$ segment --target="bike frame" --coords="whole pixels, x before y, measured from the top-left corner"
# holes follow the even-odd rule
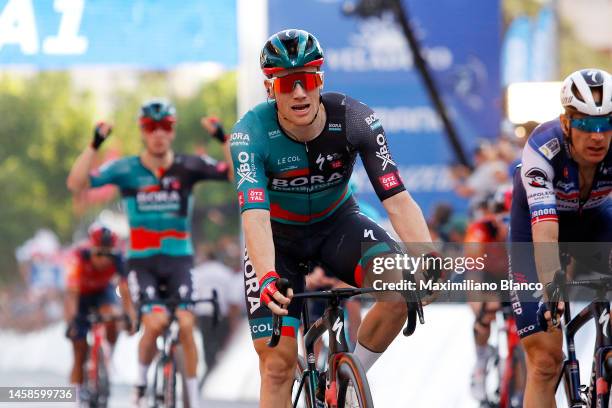
[[[609,385],[605,377],[606,370],[606,356],[612,349],[612,335],[609,322],[610,305],[605,296],[605,292],[598,291],[596,299],[580,311],[575,317],[571,318],[569,303],[565,304],[564,318],[567,323],[565,329],[565,338],[568,356],[564,363],[563,368],[557,387],[562,377],[565,379],[565,387],[568,404],[572,406],[586,403],[582,398],[579,366],[579,362],[576,357],[574,336],[586,323],[593,319],[596,327],[596,336],[594,356],[591,373],[590,383],[586,391],[587,406],[591,407],[594,401],[597,407],[603,407],[607,408],[609,396]]]
[[[304,345],[307,358],[306,357],[307,368],[302,374],[302,378],[294,402],[293,406],[296,407],[307,376],[310,380],[306,391],[308,393],[311,401],[315,401],[315,396],[318,379],[318,371],[316,367],[316,359],[314,351],[314,346],[317,340],[326,333],[330,333],[329,344],[328,367],[330,371],[327,377],[334,379],[336,374],[334,360],[337,354],[349,352],[349,348],[346,340],[344,328],[344,312],[338,298],[332,298],[322,317],[317,320],[311,325],[309,325],[309,316],[306,303],[304,301],[304,308],[302,314],[302,322],[304,327],[308,327],[304,334]],[[335,388],[335,380],[332,380],[331,389]],[[335,399],[335,391],[329,396]],[[335,339],[331,336],[335,332]]]
[[[90,330],[91,342],[88,355],[88,359],[91,363],[88,366],[88,377],[89,379],[97,382],[98,364],[98,355],[102,352],[106,360],[106,355],[103,350],[106,334],[104,323],[100,322],[95,322],[97,323],[93,324]]]

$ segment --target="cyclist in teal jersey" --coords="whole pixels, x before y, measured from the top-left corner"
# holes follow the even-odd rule
[[[128,281],[132,296],[135,300],[148,304],[142,307],[144,332],[139,342],[139,379],[136,389],[137,402],[141,404],[145,395],[148,368],[155,354],[155,341],[169,321],[164,307],[150,306],[152,302],[160,299],[160,285],[166,288],[164,295],[169,298],[190,300],[192,296],[193,247],[191,240],[191,220],[193,204],[192,189],[194,184],[202,180],[228,180],[231,176],[227,162],[218,162],[207,156],[177,154],[170,148],[175,136],[176,113],[173,105],[162,99],[153,99],[143,104],[140,111],[139,120],[144,148],[138,156],[130,156],[109,163],[98,170],[93,169],[94,158],[99,147],[110,136],[111,128],[108,124],[100,123],[95,127],[93,140],[77,159],[67,179],[67,184],[70,190],[77,193],[91,187],[113,184],[119,187],[130,226],[130,237],[128,251]],[[196,375],[197,365],[197,351],[193,337],[194,317],[187,305],[176,312],[180,328],[179,336],[185,355],[185,367],[190,404],[192,408],[199,406]],[[228,145],[224,143],[226,159],[230,160]]]
[[[262,49],[260,62],[269,99],[246,113],[233,129],[230,144],[246,245],[244,268],[246,304],[254,346],[259,356],[261,381],[260,407],[286,407],[289,403],[297,352],[296,334],[299,326],[300,301],[291,300],[292,290],[284,297],[275,286],[280,277],[287,278],[298,293],[304,289],[304,265],[319,264],[336,277],[353,286],[370,285],[373,277],[369,272],[373,258],[380,255],[401,253],[401,247],[380,226],[360,212],[348,185],[354,163],[359,153],[372,184],[401,240],[420,244],[421,255],[432,250],[430,235],[421,210],[406,191],[389,150],[381,122],[368,106],[340,93],[321,93],[323,82],[323,52],[317,39],[307,31],[291,29],[272,35]],[[360,326],[355,353],[366,370],[370,368],[399,332],[407,315],[406,306],[399,296],[393,295],[385,301],[377,301]],[[284,315],[281,341],[277,348],[271,349],[265,346],[271,331],[272,313]],[[362,254],[362,243],[369,244],[369,249]],[[389,272],[397,278],[397,270]]]

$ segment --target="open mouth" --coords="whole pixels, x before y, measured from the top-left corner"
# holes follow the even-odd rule
[[[291,108],[294,112],[303,114],[307,112],[310,107],[310,104],[295,104],[297,105],[293,105]]]

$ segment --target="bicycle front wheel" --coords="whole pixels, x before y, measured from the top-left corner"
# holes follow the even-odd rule
[[[372,399],[370,390],[365,371],[355,356],[349,353],[341,353],[340,357],[335,358],[336,370],[335,368],[338,393],[337,396],[338,408],[372,408],[374,405]]]
[[[108,404],[108,400],[110,393],[110,386],[108,374],[106,358],[102,348],[99,348],[97,352],[97,377],[96,408],[106,408]]]

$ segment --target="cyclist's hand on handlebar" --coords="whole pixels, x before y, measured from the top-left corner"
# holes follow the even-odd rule
[[[129,335],[133,335],[138,332],[137,331],[138,317],[135,311],[131,310],[125,314],[126,328],[129,334]]]
[[[65,333],[65,337],[71,340],[75,338],[77,334],[77,327],[76,322],[73,318],[67,322],[67,325]]]
[[[98,122],[94,128],[93,135],[93,139],[91,143],[91,147],[95,150],[98,150],[101,145],[110,135],[112,131],[112,127],[110,124],[100,121],[102,122]]]
[[[552,314],[551,309],[553,304],[550,302],[541,301],[539,305],[537,314],[538,318],[538,322],[542,330],[547,331],[551,331],[555,329],[560,327],[561,318],[563,314],[564,308],[564,302],[559,300],[556,304],[556,325],[553,324]]]
[[[260,279],[260,300],[275,314],[283,316],[287,315],[288,313],[287,309],[291,301],[293,294],[292,288],[287,288],[287,294],[283,295],[276,285],[280,277],[275,271],[270,271]]]

